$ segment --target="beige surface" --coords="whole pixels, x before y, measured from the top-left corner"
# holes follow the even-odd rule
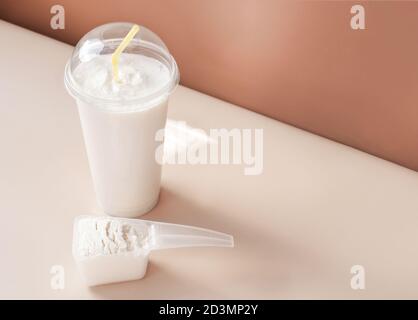
[[[13,44],[0,50],[0,211],[1,217],[0,248],[0,298],[301,298],[418,298],[418,232],[418,174],[393,164],[182,87],[176,91],[169,109],[169,119],[186,121],[190,126],[204,128],[264,128],[264,172],[261,176],[245,177],[241,166],[165,166],[163,172],[163,189],[160,204],[144,218],[156,220],[196,225],[234,234],[236,249],[183,249],[154,253],[145,280],[87,289],[81,281],[71,256],[72,221],[74,216],[97,211],[75,103],[63,88],[63,69],[72,47],[0,21],[0,37],[4,43]],[[355,291],[350,288],[350,267],[361,263],[366,269],[366,291]],[[56,264],[65,266],[66,286],[62,291],[51,290],[49,269]]]

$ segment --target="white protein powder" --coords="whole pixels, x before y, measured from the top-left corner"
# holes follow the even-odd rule
[[[91,256],[120,254],[123,253],[136,252],[144,247],[147,236],[145,233],[138,233],[136,229],[131,225],[116,219],[106,218],[85,218],[78,221],[77,227],[78,237],[78,241],[76,249],[79,256],[89,257]]]

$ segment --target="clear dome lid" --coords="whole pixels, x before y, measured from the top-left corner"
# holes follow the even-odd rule
[[[146,95],[120,98],[99,97],[91,94],[85,90],[74,75],[75,71],[80,64],[87,62],[101,55],[111,55],[118,47],[134,25],[133,23],[108,23],[95,28],[83,36],[77,44],[66,66],[65,71],[64,81],[68,91],[75,98],[88,103],[105,107],[129,107],[144,106],[152,104],[161,99],[165,98],[175,89],[179,82],[179,71],[176,63],[163,41],[153,32],[144,26],[140,26],[139,30],[127,47],[122,51],[125,53],[143,55],[161,62],[168,69],[170,79],[157,90]]]

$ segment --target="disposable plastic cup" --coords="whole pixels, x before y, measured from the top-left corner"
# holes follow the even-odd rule
[[[112,23],[100,26],[87,33],[77,44],[70,59],[66,65],[64,81],[68,91],[76,100],[90,168],[98,202],[105,214],[123,217],[134,217],[144,214],[152,209],[158,201],[161,181],[161,166],[156,159],[156,150],[163,143],[156,140],[156,133],[165,127],[168,103],[170,95],[179,83],[179,74],[176,62],[161,39],[153,32],[142,26],[123,53],[142,55],[157,60],[168,68],[170,79],[155,91],[145,95],[137,96],[128,96],[116,99],[93,95],[86,91],[77,81],[74,72],[79,65],[99,56],[112,54],[122,41],[133,25],[129,23]]]

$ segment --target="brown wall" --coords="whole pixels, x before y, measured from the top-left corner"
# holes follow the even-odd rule
[[[180,66],[182,83],[187,86],[363,150],[414,169],[418,171],[418,2],[382,1],[290,1],[268,0],[88,0],[30,0],[0,0],[0,18],[72,44],[93,27],[111,21],[130,21],[144,25],[157,32],[167,44]],[[366,30],[354,31],[350,28],[350,7],[361,2],[366,8]],[[50,6],[60,4],[66,8],[66,30],[51,30],[50,25]]]

